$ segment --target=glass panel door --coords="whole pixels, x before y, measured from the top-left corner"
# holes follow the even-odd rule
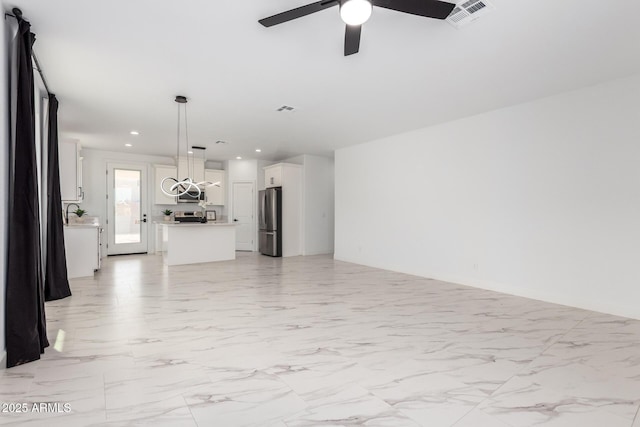
[[[147,229],[148,225],[146,211],[146,165],[126,164],[115,164],[109,163],[107,171],[107,208],[108,212],[107,219],[108,240],[107,255],[142,253],[147,253]]]
[[[114,169],[115,195],[115,244],[132,243],[140,243],[141,239],[141,196],[140,192],[141,186],[141,171],[137,170]]]

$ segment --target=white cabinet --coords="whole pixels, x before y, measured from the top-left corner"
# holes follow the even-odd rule
[[[154,224],[155,248],[155,253],[157,254],[161,254],[163,250],[163,226],[160,224]]]
[[[265,171],[265,187],[268,188],[274,187],[278,187],[282,186],[282,164],[278,164],[263,168]]]
[[[209,186],[205,188],[206,194],[206,205],[216,205],[221,206],[225,204],[225,170],[204,170],[204,180],[212,183],[219,182],[220,187],[214,186]]]
[[[203,158],[183,157],[178,158],[178,178],[182,180],[188,177],[192,178],[194,182],[200,182],[205,180],[205,162]]]
[[[162,192],[161,185],[162,181],[165,177],[169,177],[176,178],[177,170],[175,166],[165,165],[154,165],[154,192],[155,196],[154,201],[155,204],[168,205],[176,205],[177,203],[176,197],[168,196]],[[170,188],[169,182],[164,187]],[[172,185],[174,181],[170,181]]]
[[[68,278],[93,276],[95,270],[100,269],[100,228],[96,226],[73,225],[64,227],[65,250]]]
[[[59,145],[59,158],[60,180],[61,198],[63,202],[82,202],[84,195],[82,185],[82,160],[80,156],[80,144],[73,142],[61,142]]]
[[[303,174],[303,170],[302,166],[296,164],[282,163],[264,167],[265,175],[265,184],[267,188],[274,187],[282,187],[282,230],[281,234],[282,244],[282,251],[283,257],[302,255],[303,241],[302,224],[303,188],[302,184]]]

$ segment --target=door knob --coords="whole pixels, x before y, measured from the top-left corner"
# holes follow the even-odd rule
[[[232,220],[235,222],[238,222],[238,220],[236,219]]]

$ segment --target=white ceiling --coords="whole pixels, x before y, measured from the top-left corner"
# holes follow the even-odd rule
[[[208,160],[223,160],[240,156],[275,160],[301,153],[329,155],[337,148],[451,120],[640,72],[640,1],[565,0],[491,0],[496,10],[460,31],[445,22],[374,8],[373,16],[363,29],[360,53],[349,57],[342,56],[344,28],[336,7],[278,26],[264,29],[256,20],[306,3],[310,0],[107,0],[24,0],[4,3],[5,8],[20,7],[37,36],[35,50],[50,86],[61,102],[60,127],[62,139],[78,139],[84,147],[123,151],[125,143],[132,143],[131,152],[175,156],[177,108],[173,96],[180,94],[188,96],[190,144],[206,146]],[[285,104],[296,107],[295,113],[279,113],[274,110]],[[128,134],[134,129],[142,133],[137,138]],[[223,146],[214,144],[216,140],[229,141]]]

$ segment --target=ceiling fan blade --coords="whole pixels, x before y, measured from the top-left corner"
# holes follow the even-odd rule
[[[373,0],[372,5],[401,12],[438,19],[446,19],[455,7],[455,4],[436,0]]]
[[[353,54],[358,53],[360,42],[362,25],[356,25],[354,26],[350,25],[346,25],[345,38],[344,52],[344,56],[348,56]]]
[[[339,4],[338,0],[323,0],[283,12],[257,21],[264,26],[268,27],[286,22],[317,12]]]

